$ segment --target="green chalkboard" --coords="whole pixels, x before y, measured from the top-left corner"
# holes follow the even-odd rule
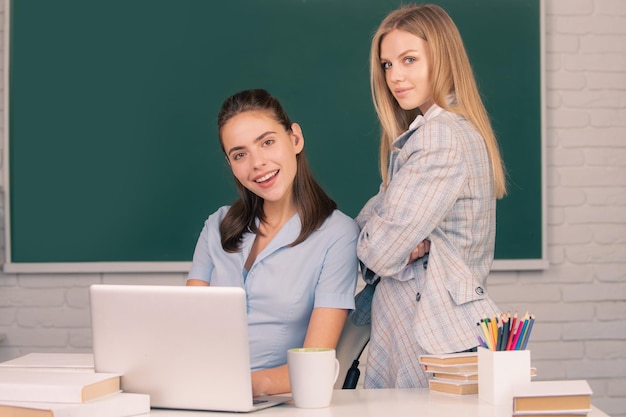
[[[379,129],[370,99],[368,59],[371,35],[384,15],[401,4],[402,0],[116,0],[102,1],[66,0],[18,0],[9,4],[9,122],[8,131],[10,259],[11,264],[85,262],[189,262],[203,222],[211,212],[235,199],[233,179],[218,146],[215,117],[221,103],[228,95],[246,88],[266,88],[283,102],[292,119],[303,126],[307,153],[317,177],[342,210],[353,216],[378,188],[377,156]],[[460,27],[500,143],[510,178],[510,195],[499,202],[496,259],[542,259],[542,214],[540,15],[540,0],[439,0]]]

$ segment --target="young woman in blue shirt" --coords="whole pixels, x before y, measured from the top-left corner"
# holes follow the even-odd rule
[[[253,395],[282,393],[290,391],[286,354],[290,347],[322,347],[335,348],[348,312],[353,309],[357,274],[356,244],[358,229],[354,220],[341,212],[313,178],[303,151],[304,137],[300,125],[291,122],[278,100],[264,90],[246,90],[233,95],[224,102],[218,116],[218,130],[221,147],[234,176],[240,198],[231,206],[221,207],[207,219],[199,237],[186,285],[238,286],[247,292]]]

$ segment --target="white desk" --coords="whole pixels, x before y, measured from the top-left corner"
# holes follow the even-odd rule
[[[511,417],[511,407],[496,407],[480,403],[477,395],[467,396],[456,396],[429,391],[428,389],[398,389],[372,390],[359,389],[355,390],[338,390],[334,391],[331,407],[320,409],[299,409],[288,403],[261,410],[248,414],[237,413],[236,416],[265,417],[285,416],[302,417],[449,417]],[[154,409],[145,416],[156,417],[186,417],[223,416],[231,414],[215,412],[189,411]],[[594,407],[587,417],[610,417]]]

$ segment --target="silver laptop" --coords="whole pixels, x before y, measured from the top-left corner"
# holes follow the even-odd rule
[[[96,372],[114,372],[122,374],[121,384],[124,391],[150,394],[151,407],[160,408],[248,412],[289,401],[291,396],[278,396],[252,397],[246,306],[246,295],[241,287],[202,287],[139,285],[99,285],[90,286],[91,319],[93,340],[94,365]]]

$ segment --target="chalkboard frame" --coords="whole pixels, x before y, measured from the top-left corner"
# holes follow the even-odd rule
[[[10,57],[11,33],[11,2],[7,2],[5,12],[5,67],[4,75],[5,81],[3,140],[4,147],[3,160],[5,199],[5,261],[4,268],[5,272],[53,273],[70,272],[186,272],[190,265],[189,261],[117,261],[63,262],[47,262],[17,261],[13,258],[12,249],[13,240],[11,214],[11,200],[12,196],[10,147],[13,140],[13,133],[10,128],[11,114],[10,96],[11,90]],[[546,269],[549,264],[547,257],[547,239],[546,210],[547,204],[546,191],[545,98],[544,39],[545,28],[544,23],[544,0],[539,0],[540,52],[540,96],[541,132],[540,145],[541,149],[540,166],[541,190],[541,221],[540,256],[527,259],[503,259],[497,258],[494,262],[493,270],[523,270]],[[307,131],[306,124],[303,130]]]

